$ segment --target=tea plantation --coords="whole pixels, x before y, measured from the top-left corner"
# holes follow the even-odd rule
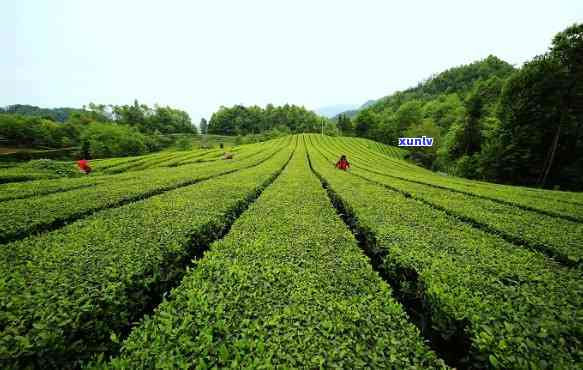
[[[335,368],[430,369],[583,369],[583,194],[490,184],[434,173],[404,161],[405,150],[358,138],[338,138],[306,133],[230,149],[234,159],[223,159],[221,149],[201,149],[90,161],[94,171],[88,176],[27,175],[25,167],[0,169],[0,368],[27,369]],[[335,163],[345,153],[351,165],[347,171],[336,170]]]

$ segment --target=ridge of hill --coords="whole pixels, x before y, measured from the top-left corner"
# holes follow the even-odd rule
[[[460,65],[432,75],[424,81],[419,82],[416,86],[401,90],[377,99],[370,99],[356,109],[350,109],[339,113],[332,118],[336,119],[341,115],[345,115],[350,118],[354,118],[361,111],[367,108],[371,108],[377,111],[382,109],[387,105],[391,105],[395,99],[400,99],[402,95],[415,95],[421,98],[428,99],[443,94],[450,94],[452,93],[465,94],[470,90],[474,83],[480,80],[485,80],[493,76],[497,76],[502,78],[506,77],[515,70],[513,66],[494,55],[490,55],[482,60],[478,60],[466,65]]]

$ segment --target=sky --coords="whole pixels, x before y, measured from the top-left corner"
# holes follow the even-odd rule
[[[336,104],[360,104],[415,85],[432,74],[493,55],[517,66],[548,50],[553,36],[575,22],[583,22],[583,1],[539,0],[440,1],[306,0],[281,1],[275,0],[140,1],[126,0],[1,0],[0,8],[0,105],[29,104],[44,107],[79,107],[90,102],[105,104],[131,104],[135,98],[141,103],[167,105],[187,111],[196,123],[202,116],[207,118],[222,105],[298,104],[313,109]]]

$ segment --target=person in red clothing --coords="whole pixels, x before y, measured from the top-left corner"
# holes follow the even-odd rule
[[[91,171],[92,170],[87,160],[85,159],[81,159],[77,162],[80,170],[80,172],[84,173],[88,175]]]
[[[345,155],[341,155],[340,159],[336,164],[336,168],[343,170],[345,170],[349,168],[350,166],[349,162],[347,160]]]

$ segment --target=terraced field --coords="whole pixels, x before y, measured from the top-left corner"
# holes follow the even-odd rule
[[[583,367],[583,194],[495,185],[439,175],[402,161],[405,151],[363,139],[326,137],[305,134],[239,147],[233,160],[221,160],[219,150],[168,153],[94,162],[96,176],[12,182],[0,185],[0,358],[0,368],[76,368],[155,369],[236,367],[241,368],[423,368],[578,369]],[[347,155],[352,167],[344,173],[333,165],[342,153]]]

